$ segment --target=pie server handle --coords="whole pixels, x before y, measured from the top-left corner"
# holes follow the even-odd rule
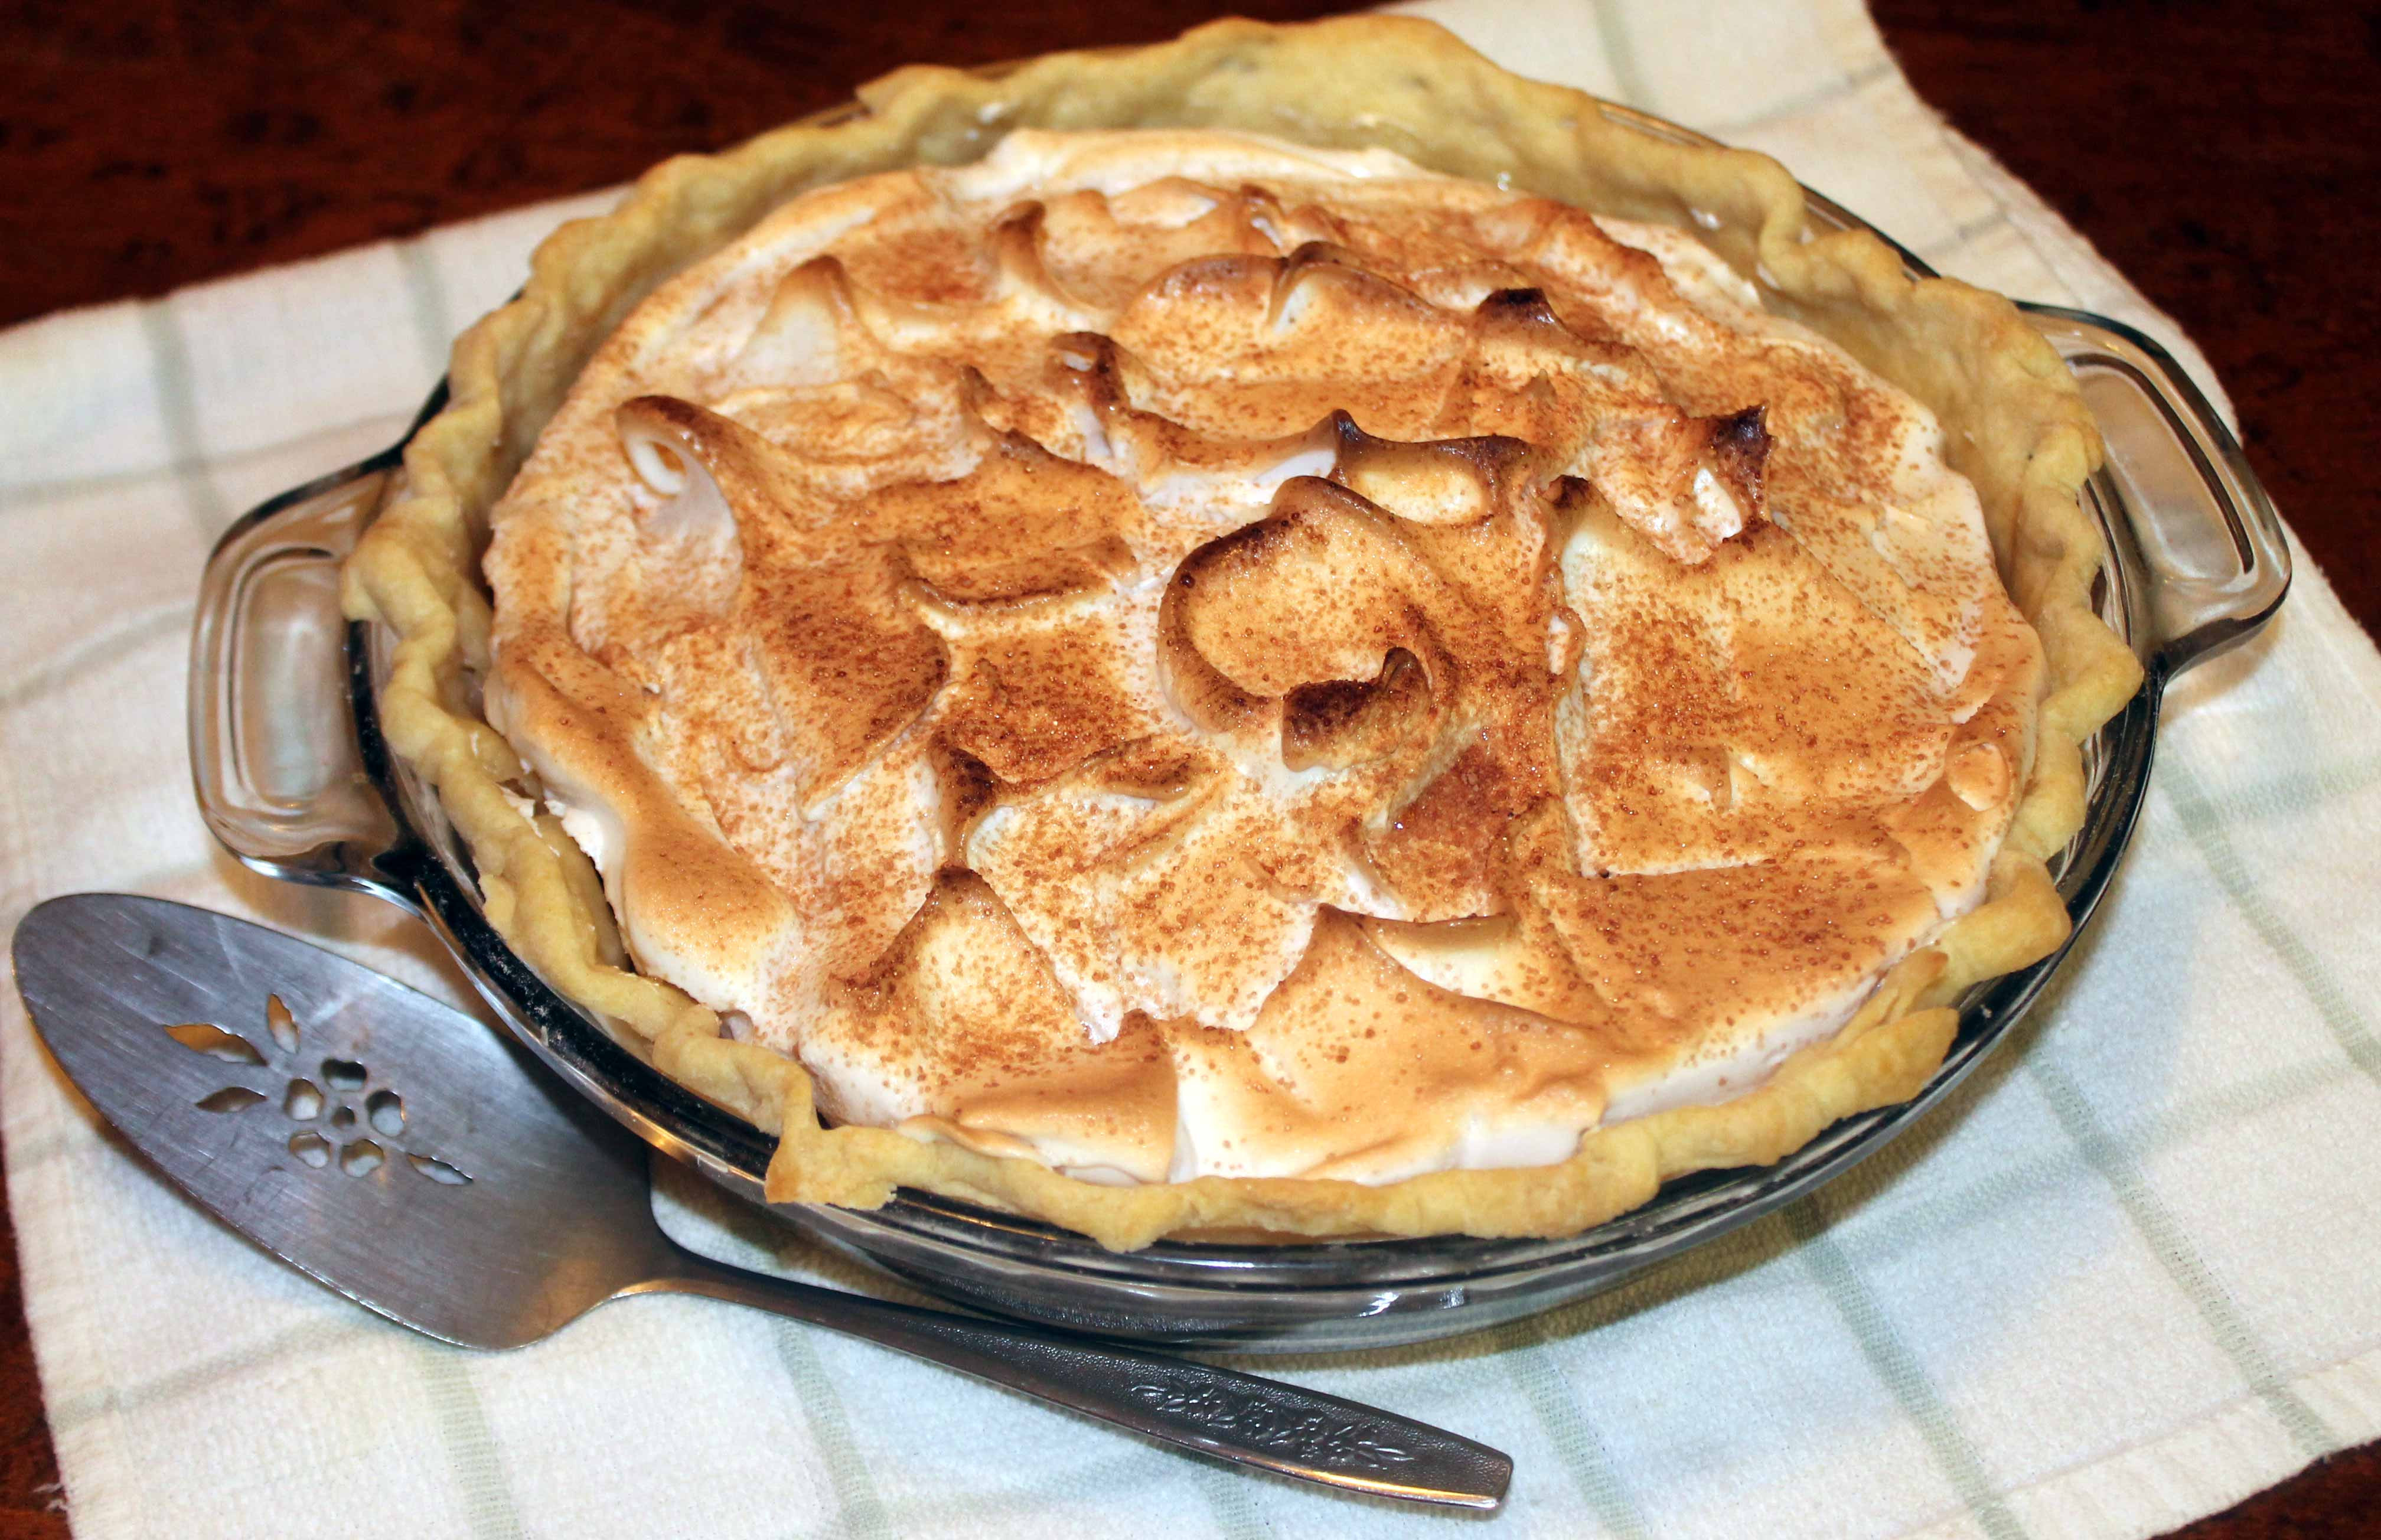
[[[1508,1493],[1514,1461],[1500,1450],[1440,1428],[1340,1398],[1190,1359],[1039,1328],[910,1307],[748,1272],[680,1249],[674,1272],[650,1288],[728,1301],[862,1338],[1196,1452],[1350,1492],[1439,1506],[1495,1511]]]

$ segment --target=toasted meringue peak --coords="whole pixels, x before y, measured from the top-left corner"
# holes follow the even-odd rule
[[[1973,900],[2022,783],[2039,653],[1997,586],[1972,491],[1942,464],[1933,420],[1831,345],[1759,312],[1751,287],[1686,237],[1422,172],[1395,158],[1175,131],[1012,135],[978,165],[877,177],[801,197],[644,302],[583,377],[495,516],[497,668],[489,697],[599,867],[637,956],[809,1067],[829,1113],[1110,1180],[1309,1174],[1379,1182],[1444,1167],[1557,1160],[1599,1120],[1742,1090],[1792,1045],[1834,1030],[1884,970]]]

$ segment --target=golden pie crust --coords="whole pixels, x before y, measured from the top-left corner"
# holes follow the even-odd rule
[[[793,126],[718,157],[679,159],[654,170],[615,215],[566,227],[542,248],[524,295],[458,341],[448,406],[409,446],[404,483],[348,565],[348,613],[392,626],[399,639],[380,708],[390,744],[434,788],[476,859],[490,921],[558,989],[619,1024],[666,1071],[781,1138],[767,1180],[770,1199],[876,1206],[905,1184],[1034,1215],[1126,1250],[1166,1234],[1223,1229],[1309,1235],[1570,1234],[1642,1203],[1669,1176],[1778,1159],[1843,1116],[1912,1095],[1940,1061],[1957,1023],[1948,1003],[1972,984],[2045,956],[2069,924],[2042,862],[2079,826],[2084,791],[2079,744],[2138,687],[2138,666],[2089,605],[2102,551],[2077,496],[2098,455],[2098,439],[2064,366],[2004,300],[1948,280],[1911,284],[1888,249],[1861,233],[1809,238],[1799,187],[1764,156],[1660,143],[1607,119],[1592,98],[1501,72],[1428,23],[1364,17],[1286,29],[1224,21],[1152,49],[1040,58],[995,78],[929,67],[903,70],[861,91],[865,114],[830,127]],[[478,573],[489,515],[592,355],[641,299],[804,189],[909,165],[971,162],[1011,129],[1157,126],[1239,129],[1327,147],[1386,146],[1431,169],[1540,194],[1603,214],[1690,229],[1741,274],[1756,275],[1766,309],[1829,337],[1943,420],[1948,461],[1974,484],[2008,593],[2039,634],[2046,679],[2026,783],[1988,876],[1985,900],[1895,966],[1847,1027],[1791,1056],[1759,1088],[1716,1105],[1674,1107],[1594,1128],[1556,1166],[1437,1171],[1374,1185],[1317,1178],[1203,1178],[1122,1187],[1077,1180],[1038,1162],[865,1126],[822,1127],[809,1075],[783,1054],[723,1036],[718,1017],[666,984],[631,972],[595,871],[556,818],[523,797],[521,759],[480,715],[476,684],[490,669],[491,609]],[[601,688],[576,708],[602,715]],[[750,881],[721,865],[722,889]]]

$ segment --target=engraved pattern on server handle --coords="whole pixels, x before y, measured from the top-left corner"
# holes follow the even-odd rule
[[[1156,1412],[1179,1417],[1215,1430],[1238,1432],[1251,1444],[1283,1451],[1307,1463],[1329,1463],[1383,1470],[1411,1461],[1417,1457],[1409,1450],[1361,1435],[1356,1424],[1335,1422],[1318,1414],[1287,1416],[1261,1400],[1239,1397],[1214,1386],[1190,1395],[1155,1383],[1130,1386],[1129,1393]]]

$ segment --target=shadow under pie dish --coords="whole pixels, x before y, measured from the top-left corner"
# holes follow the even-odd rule
[[[1151,51],[1040,60],[995,78],[908,70],[863,92],[866,116],[657,171],[620,212],[549,241],[529,290],[458,346],[452,403],[413,437],[404,476],[348,571],[348,601],[390,666],[367,709],[467,845],[485,923],[563,995],[606,1016],[643,1058],[778,1138],[766,1196],[866,1207],[908,1186],[959,1201],[895,1205],[1049,1252],[1081,1243],[963,1208],[985,1202],[1129,1248],[1183,1231],[1547,1238],[1508,1257],[1526,1273],[1679,1175],[1779,1160],[1833,1124],[1938,1081],[1960,996],[2056,948],[2070,916],[2045,869],[2084,817],[2083,740],[2134,693],[2139,665],[2094,612],[2100,542],[2078,499],[2098,444],[2057,356],[2000,299],[1906,276],[1893,251],[1860,233],[1806,238],[1800,189],[1762,158],[1654,141],[1578,96],[1497,72],[1429,27],[1369,20],[1288,30],[1227,23]],[[1267,1288],[1332,1253],[1349,1285],[1478,1265],[1452,1240],[1332,1247],[1161,1246],[1173,1265],[1203,1249]],[[1881,374],[1941,415],[1962,481],[1927,464],[1932,425]],[[1716,996],[1698,984],[1781,952],[1792,966]],[[1044,125],[1132,124],[1138,136],[1044,137]],[[493,507],[494,623],[474,568]],[[1311,142],[1147,130],[1170,121]],[[976,160],[920,179],[875,168]]]

